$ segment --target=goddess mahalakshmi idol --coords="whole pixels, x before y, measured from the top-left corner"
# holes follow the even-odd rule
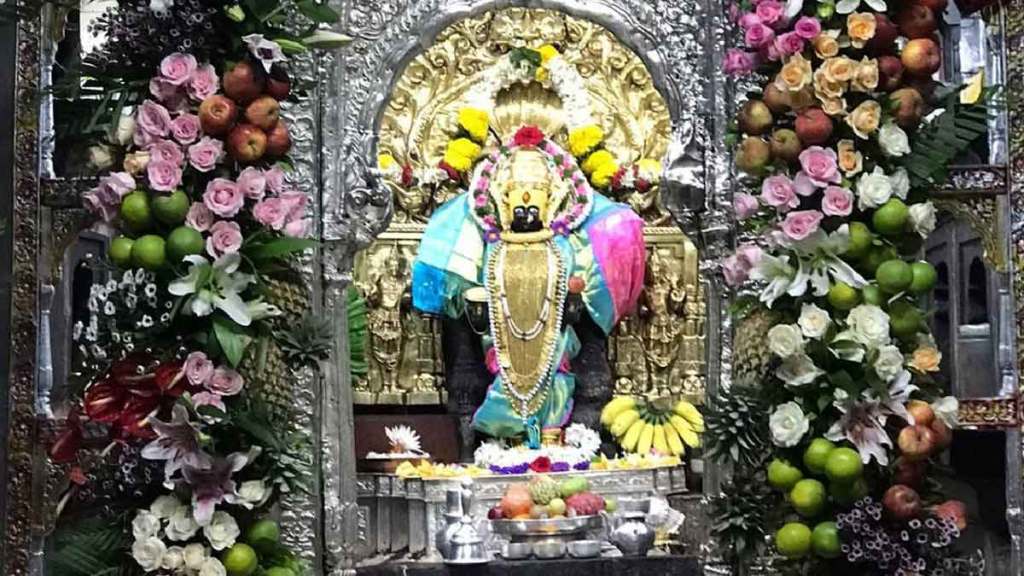
[[[523,437],[532,448],[568,423],[573,409],[575,381],[570,366],[581,345],[567,312],[575,301],[607,337],[621,317],[634,309],[643,287],[645,253],[642,220],[627,206],[615,203],[595,192],[573,155],[557,145],[537,128],[529,125],[474,165],[468,190],[435,210],[425,231],[413,269],[413,305],[423,312],[458,317],[473,298],[486,302],[489,324],[481,335],[485,361],[494,378],[473,418],[473,428],[492,437]]]

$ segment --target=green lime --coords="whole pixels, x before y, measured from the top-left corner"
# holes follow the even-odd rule
[[[895,294],[906,291],[910,286],[913,280],[913,275],[911,266],[904,261],[899,259],[892,259],[884,262],[877,268],[875,275],[879,288],[884,292],[891,294]]]
[[[204,246],[202,234],[193,228],[186,226],[179,226],[172,231],[168,236],[166,243],[167,254],[173,263],[181,262],[185,256],[202,253]]]
[[[909,287],[909,291],[916,294],[924,293],[933,289],[937,281],[937,272],[933,265],[924,261],[920,261],[912,263],[911,267],[913,279]]]
[[[812,531],[808,526],[802,523],[792,522],[786,524],[778,530],[775,536],[775,545],[780,554],[788,558],[793,559],[804,557],[810,551],[812,543]]]
[[[813,479],[804,479],[797,482],[789,493],[789,499],[794,509],[802,516],[810,518],[820,514],[824,508],[826,501],[826,490],[824,485],[820,481]]]
[[[812,532],[811,539],[813,551],[818,557],[829,559],[838,557],[841,552],[839,535],[836,522],[828,521],[817,524]]]
[[[165,242],[162,237],[155,235],[146,235],[137,239],[133,244],[131,254],[133,264],[138,267],[144,268],[148,270],[156,270],[162,267],[166,261],[166,253]]]
[[[247,544],[241,543],[236,543],[225,552],[222,557],[222,562],[229,576],[248,576],[254,572],[258,566],[258,559],[255,550]]]
[[[897,198],[892,198],[876,210],[872,218],[872,223],[874,230],[884,235],[891,236],[901,234],[904,230],[909,215],[909,211],[906,205],[902,201]]]
[[[856,306],[860,301],[860,293],[854,288],[842,282],[838,282],[830,287],[827,298],[830,305],[839,310],[850,310]]]
[[[868,494],[868,487],[866,482],[862,476],[851,483],[830,483],[829,492],[835,502],[840,505],[845,506],[850,506]]]
[[[272,550],[279,543],[280,531],[278,526],[274,521],[267,519],[263,519],[252,524],[246,532],[245,541],[261,552],[266,553]]]
[[[849,224],[850,243],[843,257],[848,260],[858,260],[866,256],[872,247],[873,235],[868,227],[865,223],[858,221],[854,221]]]
[[[881,307],[885,304],[886,298],[880,289],[875,285],[866,285],[861,289],[861,293],[864,303]]]
[[[154,198],[151,204],[153,214],[158,221],[166,225],[171,226],[184,222],[186,216],[190,206],[190,201],[188,196],[181,190],[176,190],[168,195],[161,195]]]
[[[289,568],[285,567],[272,567],[264,570],[264,576],[296,576],[295,572]]]
[[[863,469],[863,464],[860,456],[857,451],[847,447],[840,447],[831,451],[826,460],[825,472],[830,481],[834,483],[845,483],[850,484],[862,475]]]
[[[108,253],[111,261],[120,268],[126,268],[130,266],[131,262],[131,253],[134,240],[124,236],[113,239],[110,245]]]
[[[804,453],[803,458],[804,466],[811,472],[819,475],[824,473],[828,455],[835,449],[835,445],[830,441],[824,438],[816,438],[811,443]]]
[[[123,197],[120,209],[120,214],[123,221],[130,229],[136,232],[145,232],[152,224],[152,214],[148,195],[142,191],[135,191]]]
[[[897,252],[890,246],[876,246],[869,252],[867,257],[859,263],[858,269],[862,272],[870,276],[874,277],[877,269],[883,262],[898,258]]]
[[[767,478],[770,485],[777,490],[786,491],[791,490],[796,483],[803,478],[803,474],[801,470],[791,464],[787,461],[776,458],[769,465],[767,469]]]
[[[923,317],[920,310],[911,303],[904,301],[900,301],[891,305],[888,311],[890,318],[890,330],[893,335],[900,338],[909,338],[915,336],[920,329],[922,324]]]

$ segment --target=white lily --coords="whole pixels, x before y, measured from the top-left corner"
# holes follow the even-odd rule
[[[277,42],[264,38],[262,34],[250,34],[242,38],[251,52],[260,62],[268,74],[271,68],[274,63],[286,61],[287,59],[283,52],[281,47]]]
[[[791,247],[799,258],[801,273],[793,282],[808,282],[816,296],[822,297],[827,294],[832,281],[844,283],[854,288],[861,288],[867,284],[866,280],[838,255],[845,253],[849,246],[850,238],[848,225],[845,224],[830,234],[820,229],[801,241],[784,241],[781,245]]]
[[[279,308],[274,305],[263,302],[262,296],[247,303],[247,308],[252,320],[261,320],[267,318],[279,316],[284,313]]]
[[[839,14],[848,14],[853,12],[859,8],[862,2],[866,4],[874,10],[878,12],[885,12],[887,9],[887,4],[885,0],[839,0],[836,5],[836,12]]]
[[[765,252],[760,259],[757,265],[751,270],[750,277],[755,280],[767,281],[768,285],[762,290],[759,298],[770,308],[776,299],[789,292],[791,288],[795,283],[795,279],[799,274],[799,270],[790,265],[788,255],[773,256]]]
[[[191,296],[186,302],[187,309],[196,316],[207,316],[217,309],[222,311],[238,325],[247,326],[251,324],[253,317],[247,304],[239,295],[256,280],[252,275],[237,272],[242,258],[238,253],[224,254],[211,263],[202,255],[190,255],[184,259],[191,264],[187,276],[176,279],[170,283],[168,289],[171,294],[177,296]]]

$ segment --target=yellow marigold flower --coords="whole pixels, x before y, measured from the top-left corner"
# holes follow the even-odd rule
[[[559,55],[558,51],[555,47],[550,44],[545,44],[538,48],[537,51],[541,56],[542,64],[546,64],[550,60],[555,57]]]
[[[605,137],[603,131],[598,125],[589,125],[569,132],[569,144],[570,152],[577,157],[581,157],[601,143]]]
[[[472,141],[466,138],[460,138],[449,142],[444,158],[444,161],[455,170],[461,172],[466,172],[471,168],[481,149],[479,145]]]
[[[612,179],[619,169],[618,163],[613,162],[609,163],[603,164],[596,169],[591,176],[591,182],[595,187],[602,188],[608,187]]]
[[[537,67],[535,74],[535,79],[539,82],[544,82],[548,77],[548,73],[546,69],[542,67]]]
[[[459,124],[469,135],[475,142],[483,142],[487,139],[489,124],[489,116],[486,111],[470,107],[466,107],[459,110],[458,120]]]
[[[593,173],[603,165],[609,163],[615,163],[615,158],[608,150],[597,150],[588,156],[582,163],[581,168],[585,174],[589,175]]]
[[[395,158],[391,154],[383,153],[378,156],[378,165],[379,169],[383,170],[387,170],[394,166],[396,162]]]

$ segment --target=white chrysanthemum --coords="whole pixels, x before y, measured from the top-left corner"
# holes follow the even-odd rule
[[[158,536],[161,526],[160,520],[157,516],[146,510],[139,510],[134,518],[132,522],[132,529],[134,540],[144,540]]]
[[[136,540],[133,544],[131,549],[132,557],[144,571],[151,572],[161,568],[163,557],[166,551],[166,545],[158,538],[153,537],[141,540]]]
[[[580,423],[573,423],[565,431],[564,438],[567,445],[576,448],[581,455],[587,455],[587,460],[598,452],[600,448],[601,442],[599,433]]]
[[[391,452],[403,454],[417,454],[422,453],[420,435],[410,427],[405,425],[398,425],[391,427],[385,427],[385,433],[389,441],[391,448]]]

